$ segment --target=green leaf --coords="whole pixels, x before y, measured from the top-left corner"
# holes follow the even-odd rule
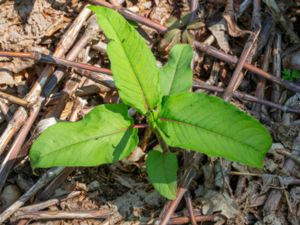
[[[169,199],[175,199],[177,191],[177,178],[178,162],[176,156],[176,154],[172,153],[163,153],[160,148],[157,150],[153,150],[148,153],[146,164],[146,168],[148,176],[150,181],[153,185],[156,190],[163,196]]]
[[[159,103],[160,99],[159,73],[154,56],[142,37],[138,33],[122,16],[113,10],[104,7],[96,6],[90,6],[89,8],[96,14],[97,20],[104,33],[109,40],[107,51],[111,64],[111,68],[116,86],[119,91],[119,94],[123,102],[137,109],[140,113],[144,114],[151,109],[152,109]]]
[[[292,72],[291,76],[293,76],[291,77],[295,79],[299,77],[299,71],[295,69],[293,69]]]
[[[207,95],[202,93],[185,93],[172,96],[164,96],[162,104],[162,108],[159,114],[156,122],[158,130],[165,140],[170,146],[194,150],[204,153],[210,156],[217,156],[248,165],[261,168],[263,165],[263,160],[266,153],[270,148],[272,141],[271,137],[266,129],[256,120],[242,112],[232,105],[216,97]]]
[[[85,118],[78,122],[60,122],[46,129],[33,144],[29,154],[31,162],[33,168],[45,168],[57,166],[95,166],[108,163],[112,163],[127,157],[136,146],[138,141],[137,130],[132,127],[133,121],[128,115],[128,110],[126,106],[122,104],[109,104],[95,107]]]
[[[192,74],[191,63],[193,55],[192,46],[185,44],[179,44],[181,45],[176,45],[171,49],[168,63],[160,69],[160,80],[161,90],[163,95],[169,95],[182,92],[188,91],[192,86]]]

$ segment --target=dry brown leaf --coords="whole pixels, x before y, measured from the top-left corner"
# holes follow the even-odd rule
[[[211,32],[212,34],[215,38],[220,48],[226,53],[231,52],[231,51],[228,40],[228,35],[226,34],[227,28],[225,20],[222,19],[217,23],[213,25],[208,28]]]
[[[225,10],[223,14],[223,18],[226,20],[227,24],[228,31],[229,35],[233,37],[237,37],[242,36],[250,32],[245,30],[240,29],[236,22],[235,17],[234,7],[233,4],[234,4],[233,0],[228,0],[227,3]]]

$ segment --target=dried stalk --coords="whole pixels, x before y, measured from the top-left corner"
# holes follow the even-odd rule
[[[280,32],[278,30],[275,34],[274,46],[273,53],[273,73],[276,77],[281,78],[281,56],[282,48],[281,50],[282,40],[282,36]],[[281,94],[280,87],[278,84],[273,84],[272,95],[272,101],[276,103],[280,103],[279,102]],[[281,117],[280,112],[276,111],[278,112],[275,111],[273,116],[274,116],[275,121],[280,121]]]
[[[170,219],[169,224],[188,224],[190,221],[190,219],[191,218],[183,216],[185,217],[175,217]],[[200,216],[196,215],[195,218],[196,222],[211,222],[215,221],[215,217],[213,215],[209,215],[205,216],[201,215]]]
[[[211,69],[211,70],[210,74],[209,79],[205,82],[210,85],[215,85],[217,83],[220,70],[220,62],[219,62],[216,60],[215,60]]]
[[[31,112],[23,127],[21,129],[17,137],[12,145],[9,150],[6,156],[2,162],[0,166],[0,191],[1,191],[5,183],[10,171],[14,164],[17,158],[22,146],[26,139],[27,135],[29,132],[34,122],[38,115],[43,99],[41,98],[33,107]]]
[[[59,168],[54,168],[47,171],[37,182],[34,186],[33,186],[24,194],[14,203],[3,212],[0,215],[0,224],[1,224],[5,221],[12,215],[29,200],[33,196],[40,190],[46,186],[50,181],[60,173],[63,169],[62,167],[57,167]]]
[[[31,205],[20,208],[16,214],[21,213],[32,212],[42,210],[50,207],[51,206],[59,204],[59,203],[70,199],[76,197],[80,195],[82,193],[79,191],[72,191],[66,198],[60,199],[51,199],[47,201]]]
[[[274,34],[275,25],[274,27],[274,21],[271,16],[266,15],[265,19],[263,23],[262,27],[257,43],[257,49],[255,57],[254,55],[254,59],[255,59],[262,54],[263,50],[268,43],[271,38],[272,40],[272,37]]]
[[[62,172],[49,183],[49,185],[42,190],[44,191],[42,191],[37,195],[37,199],[40,200],[45,200],[50,199],[56,189],[65,181],[66,181],[67,177],[74,171],[74,167],[65,167]]]
[[[269,69],[270,62],[272,53],[273,37],[273,35],[271,35],[271,37],[266,47],[264,54],[264,58],[262,68],[264,71],[268,71]],[[265,86],[266,80],[263,78],[259,78],[256,89],[255,96],[259,99],[264,99]],[[253,108],[254,114],[257,118],[260,118],[261,114],[261,105],[259,104],[255,104]]]
[[[111,74],[110,70],[103,68],[98,67],[83,63],[80,63],[72,61],[71,60],[75,58],[76,54],[80,53],[78,52],[70,52],[69,59],[65,59],[58,57],[37,52],[14,52],[0,51],[0,56],[7,57],[11,57],[28,58],[41,62],[49,64],[65,66],[66,67],[72,67],[85,70],[108,74],[112,75]],[[90,36],[84,36],[78,43],[78,47],[73,51],[77,51],[85,45],[86,45],[89,40]],[[45,84],[44,80],[42,80],[42,86],[46,85]],[[60,75],[58,79],[61,79]]]
[[[21,106],[26,107],[28,106],[28,102],[27,101],[23,99],[12,95],[4,92],[0,91],[0,97],[9,101],[16,104]]]
[[[0,98],[0,110],[5,118],[5,119],[8,123],[11,119],[11,116],[9,110],[9,108],[5,102],[4,99]]]
[[[12,221],[15,221],[23,219],[42,220],[73,219],[104,219],[108,217],[112,214],[112,211],[107,209],[101,209],[103,210],[98,210],[78,211],[67,211],[69,212],[63,211],[42,211],[26,213],[17,216],[12,218]]]
[[[27,118],[27,113],[25,109],[26,108],[20,107],[15,113],[13,117],[9,122],[6,128],[2,134],[0,138],[0,154],[1,156],[8,144],[15,134],[20,128],[24,123]]]

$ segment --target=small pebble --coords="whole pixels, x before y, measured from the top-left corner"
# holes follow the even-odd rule
[[[129,10],[130,11],[134,13],[138,13],[139,12],[139,8],[137,6],[133,6],[128,8]]]
[[[23,174],[18,174],[16,178],[16,182],[21,191],[25,192],[29,190],[34,184],[33,180],[29,177]]]
[[[93,180],[90,184],[89,183],[87,187],[89,191],[94,191],[100,188],[100,184],[96,179],[94,182]]]
[[[152,6],[152,2],[150,1],[148,1],[142,4],[145,9],[150,9]]]
[[[19,189],[16,185],[9,185],[4,188],[2,193],[1,194],[0,198],[4,209],[8,207],[16,201],[21,195],[21,193]]]

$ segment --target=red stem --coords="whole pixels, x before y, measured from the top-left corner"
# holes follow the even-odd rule
[[[132,127],[134,128],[140,129],[144,128],[148,128],[150,126],[147,124],[137,124]]]

